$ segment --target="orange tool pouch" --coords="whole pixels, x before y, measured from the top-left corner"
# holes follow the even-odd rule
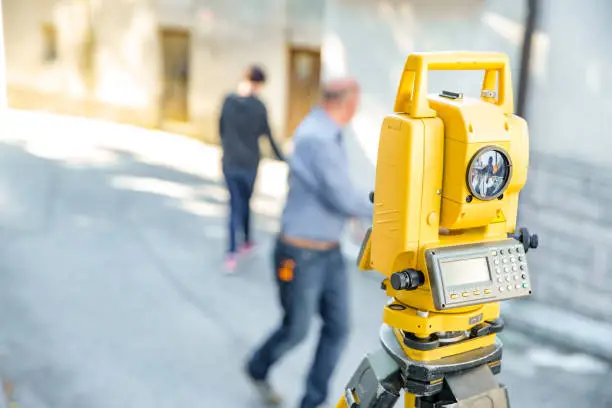
[[[278,269],[278,276],[280,280],[284,282],[288,282],[292,281],[294,277],[295,261],[291,259],[287,259],[282,261],[280,266]]]

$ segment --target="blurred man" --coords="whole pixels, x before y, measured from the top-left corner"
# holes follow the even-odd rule
[[[277,157],[283,161],[283,157],[271,134],[266,107],[258,96],[266,80],[265,72],[259,66],[253,65],[248,68],[243,79],[240,83],[237,92],[227,95],[224,100],[219,121],[219,132],[223,151],[222,162],[223,173],[230,196],[229,241],[225,263],[227,272],[233,272],[237,265],[237,254],[249,252],[253,247],[250,226],[250,203],[256,179],[260,158],[259,139],[263,134],[267,137]],[[242,233],[242,245],[238,248],[238,233]]]
[[[366,193],[358,193],[351,184],[347,159],[343,144],[343,128],[353,117],[358,105],[359,89],[356,81],[350,79],[334,80],[324,86],[322,106],[313,109],[295,131],[294,152],[289,164],[289,190],[282,218],[282,230],[277,240],[274,253],[275,277],[279,290],[280,303],[284,314],[280,325],[254,354],[247,365],[247,372],[257,389],[268,403],[279,404],[280,397],[269,384],[268,377],[271,367],[289,351],[305,339],[314,314],[319,313],[323,323],[318,345],[306,384],[306,389],[300,408],[314,408],[324,403],[328,395],[328,384],[341,355],[349,330],[349,282],[339,242],[347,220],[353,217],[372,219],[372,206]]]

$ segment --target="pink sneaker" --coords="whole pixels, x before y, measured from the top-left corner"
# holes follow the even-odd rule
[[[256,245],[251,242],[248,242],[246,243],[240,247],[239,252],[241,255],[245,255],[255,250],[256,246]]]
[[[224,261],[224,266],[226,273],[234,273],[237,267],[237,262],[236,257],[234,254],[231,254],[227,255]]]

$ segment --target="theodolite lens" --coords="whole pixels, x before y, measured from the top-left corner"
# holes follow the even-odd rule
[[[481,200],[491,200],[501,196],[505,190],[510,179],[511,165],[509,157],[503,150],[496,148],[485,148],[480,151],[473,157],[468,170],[468,187],[471,193],[477,198]]]

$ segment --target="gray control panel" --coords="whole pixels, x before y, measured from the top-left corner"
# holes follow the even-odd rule
[[[531,292],[531,284],[526,254],[521,243],[513,238],[499,241],[438,248],[427,250],[425,254],[435,308],[441,310],[491,302],[495,302],[529,296]]]

